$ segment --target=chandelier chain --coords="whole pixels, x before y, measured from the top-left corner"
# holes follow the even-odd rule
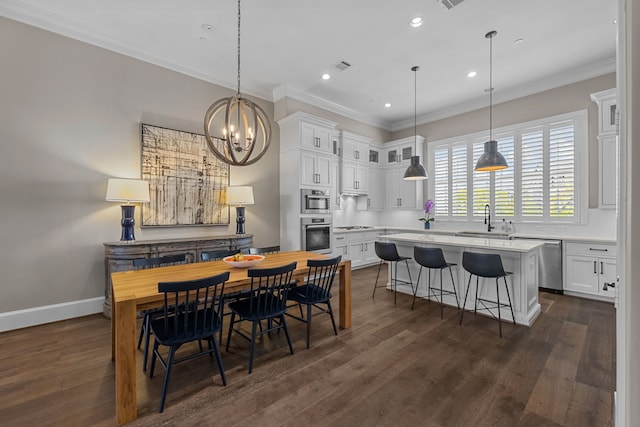
[[[240,62],[241,58],[240,53],[241,31],[241,8],[240,6],[241,0],[238,0],[238,11],[237,15],[238,19],[238,24],[237,47],[237,94],[240,95],[240,70],[241,66]]]

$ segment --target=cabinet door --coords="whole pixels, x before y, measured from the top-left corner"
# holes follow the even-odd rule
[[[355,178],[356,188],[357,191],[366,194],[369,188],[368,183],[369,176],[368,171],[368,166],[364,165],[356,165],[356,174]]]
[[[301,148],[302,148],[331,153],[333,149],[333,131],[332,129],[303,122],[301,124]]]
[[[617,157],[617,136],[614,134],[600,136],[599,145],[599,157],[600,181],[599,186],[600,198],[600,207],[605,208],[615,208],[617,203],[617,166],[618,162]]]
[[[567,255],[566,259],[567,263],[566,268],[566,282],[564,286],[565,290],[593,294],[598,294],[599,290],[598,258],[571,255]]]
[[[423,184],[418,184],[418,181],[410,180],[403,180],[405,170],[403,167],[398,175],[399,179],[399,193],[401,201],[401,208],[411,209],[415,208],[419,206],[417,191],[417,186]]]
[[[342,165],[341,185],[342,193],[355,192],[356,186],[357,165],[352,162],[348,162],[344,161]]]
[[[606,296],[615,297],[616,288],[617,282],[617,265],[615,259],[601,258],[600,257],[599,261],[599,270],[600,274],[599,281],[599,290],[601,294]],[[613,284],[613,287],[609,286],[609,284]]]
[[[333,243],[332,256],[336,256],[341,255],[343,259],[349,259],[348,254],[348,250],[347,239],[346,234],[340,233],[342,234],[334,234]]]
[[[364,265],[364,245],[362,241],[358,242],[350,242],[348,245],[348,253],[352,263],[352,267],[358,267]]]
[[[404,166],[400,167],[386,169],[386,201],[385,208],[414,209],[420,205],[421,201],[418,200],[418,194],[422,188],[422,182],[411,180],[407,181],[403,179],[405,170]]]
[[[318,185],[324,187],[331,187],[332,183],[331,179],[333,162],[332,161],[332,156],[318,153],[316,155],[316,167],[315,169],[318,177],[317,182]]]
[[[318,181],[317,176],[315,169],[316,159],[316,153],[311,152],[307,151],[301,150],[300,173],[300,178],[302,186],[316,186]],[[285,165],[281,165],[281,167],[286,167]],[[290,165],[290,167],[294,167],[294,165]]]
[[[340,163],[334,160],[332,167],[332,174],[331,179],[332,185],[331,198],[331,202],[332,210],[341,210],[341,200],[339,188],[340,167]]]
[[[385,208],[390,209],[395,209],[401,207],[400,187],[400,181],[402,177],[398,168],[391,168],[386,170],[384,174],[385,176],[386,191],[385,196]]]
[[[384,174],[382,169],[374,167],[369,167],[368,174],[368,191],[367,208],[371,210],[377,210],[382,209],[384,205],[385,183]]]

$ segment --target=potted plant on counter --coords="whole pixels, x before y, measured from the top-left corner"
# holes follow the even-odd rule
[[[421,218],[419,218],[419,220],[424,222],[424,228],[426,229],[430,229],[430,226],[431,222],[435,221],[435,218],[431,216],[434,212],[435,208],[435,204],[432,199],[428,199],[425,203],[424,208],[425,213],[425,217]]]

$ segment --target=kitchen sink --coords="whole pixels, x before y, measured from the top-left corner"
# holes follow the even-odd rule
[[[491,231],[493,232],[483,231],[459,231],[455,233],[456,236],[465,237],[489,238],[506,240],[510,239],[509,233],[503,232],[497,232]]]

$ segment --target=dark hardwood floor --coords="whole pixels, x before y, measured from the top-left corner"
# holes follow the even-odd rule
[[[375,301],[370,297],[377,267],[353,271],[353,328],[334,335],[327,315],[314,318],[310,350],[305,349],[305,324],[288,319],[296,355],[289,355],[284,336],[275,334],[257,345],[253,374],[247,375],[248,343],[234,339],[229,352],[222,352],[229,385],[222,387],[215,363],[205,356],[174,366],[164,414],[156,413],[165,370],[160,366],[152,380],[141,373],[141,351],[138,358],[138,419],[130,425],[308,426],[611,426],[615,380],[615,312],[612,304],[544,293],[540,295],[543,312],[532,328],[503,324],[503,339],[499,338],[495,319],[466,313],[462,327],[458,325],[459,311],[446,307],[443,321],[437,304],[421,299],[411,311],[411,297],[398,294],[398,304],[394,307],[392,292],[377,291]],[[0,334],[0,418],[2,425],[75,426],[114,426],[114,367],[110,359],[110,322],[99,314],[87,317]]]

